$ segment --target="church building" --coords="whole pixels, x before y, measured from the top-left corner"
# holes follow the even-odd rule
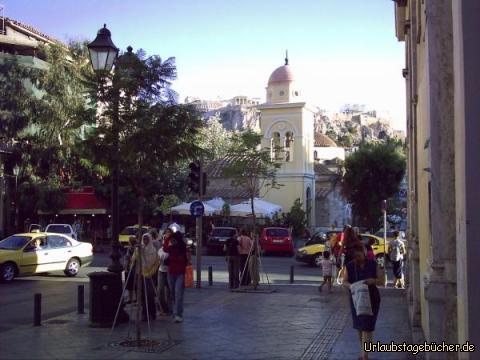
[[[271,189],[264,194],[264,199],[282,206],[284,211],[288,212],[298,197],[301,201],[307,214],[307,225],[312,227],[315,216],[315,181],[313,152],[314,142],[314,110],[310,109],[302,99],[300,90],[296,82],[287,57],[284,65],[274,70],[269,79],[266,91],[266,102],[258,106],[260,113],[260,128],[263,135],[262,148],[269,148],[273,159],[282,163],[281,167],[277,172],[277,181],[284,186],[278,189]]]
[[[329,227],[333,224],[342,225],[350,221],[348,205],[341,195],[341,184],[343,160],[345,159],[345,150],[318,129],[315,131],[314,123],[317,110],[305,102],[287,57],[284,64],[273,71],[268,80],[266,91],[266,101],[256,106],[256,111],[260,112],[258,129],[263,136],[261,144],[262,148],[270,150],[271,158],[282,165],[277,171],[277,182],[282,185],[279,189],[263,188],[256,196],[281,206],[284,212],[290,211],[296,199],[300,200],[307,215],[307,226],[312,227],[318,226]],[[234,160],[229,156],[216,160],[207,165],[208,182],[206,197],[220,197],[232,204],[247,200],[247,195],[244,190],[233,187],[231,180],[223,175],[223,169]]]

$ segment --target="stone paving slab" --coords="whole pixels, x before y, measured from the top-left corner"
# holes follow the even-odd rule
[[[117,346],[135,333],[134,323],[118,325],[112,332],[108,329],[90,328],[88,313],[83,315],[72,313],[43,321],[41,327],[23,326],[2,333],[0,340],[0,359],[191,359],[286,359],[343,359],[358,359],[358,336],[352,328],[347,294],[345,290],[337,287],[333,294],[319,293],[314,285],[275,285],[276,292],[260,294],[229,292],[224,286],[201,289],[187,289],[185,296],[185,315],[183,324],[175,324],[170,317],[162,317],[151,323],[151,340],[158,341],[158,346],[140,349]],[[410,339],[408,327],[406,301],[403,290],[383,297],[375,340],[404,342]],[[373,354],[372,359],[408,359],[404,354]],[[147,334],[147,324],[142,322],[143,331]]]

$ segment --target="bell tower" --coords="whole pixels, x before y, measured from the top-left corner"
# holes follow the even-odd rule
[[[263,135],[262,148],[269,149],[273,160],[281,163],[281,167],[277,172],[277,181],[284,186],[279,189],[270,189],[260,194],[267,200],[282,206],[284,212],[289,212],[296,199],[300,199],[306,212],[309,226],[314,225],[315,183],[313,151],[314,141],[314,112],[307,107],[306,103],[301,100],[301,94],[289,62],[287,53],[285,64],[274,70],[269,79],[266,91],[266,102],[258,107],[261,112],[260,128]]]

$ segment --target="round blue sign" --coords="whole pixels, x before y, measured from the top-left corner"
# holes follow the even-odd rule
[[[203,216],[204,212],[204,206],[202,202],[197,200],[198,201],[193,201],[190,206],[190,212],[193,217],[199,217]]]

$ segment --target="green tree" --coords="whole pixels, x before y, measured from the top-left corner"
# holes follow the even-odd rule
[[[199,141],[200,141],[199,145],[205,152],[206,160],[213,160],[221,158],[225,156],[231,146],[231,135],[223,126],[217,116],[212,116],[206,121],[206,125],[200,132]]]
[[[143,223],[144,212],[152,213],[161,206],[164,194],[175,194],[171,187],[175,187],[176,167],[181,167],[189,159],[197,157],[201,150],[198,144],[199,133],[203,124],[197,111],[190,105],[180,105],[175,103],[175,94],[170,88],[171,81],[176,77],[176,69],[173,57],[163,61],[157,56],[146,57],[142,50],[135,55],[130,48],[127,53],[121,56],[116,64],[115,75],[107,74],[99,79],[98,101],[104,104],[100,126],[91,133],[87,142],[89,150],[95,157],[96,161],[110,169],[114,161],[119,161],[120,173],[120,208],[137,214],[139,224]],[[117,131],[119,135],[119,157],[115,158],[114,144]]]
[[[368,143],[361,145],[359,149],[345,160],[345,172],[342,187],[342,191],[348,202],[352,203],[354,216],[360,220],[361,225],[366,226],[373,230],[377,225],[378,219],[381,214],[381,201],[389,198],[398,192],[400,183],[404,176],[406,167],[406,160],[401,148],[396,142],[387,142],[385,143]]]
[[[276,174],[281,165],[273,160],[272,161],[270,149],[266,148],[260,149],[261,141],[263,135],[247,130],[246,132],[234,134],[232,138],[232,146],[229,151],[227,156],[229,160],[227,166],[222,170],[225,177],[232,178],[232,184],[236,187],[242,188],[248,195],[251,204],[253,232],[256,237],[256,216],[254,206],[254,198],[260,195],[261,191],[267,192],[271,189],[277,189],[282,185],[277,182]]]
[[[81,43],[72,43],[68,46],[54,44],[39,48],[39,56],[45,61],[36,63],[35,67],[17,61],[16,57],[6,58],[0,65],[0,93],[9,93],[9,97],[0,97],[0,140],[13,140],[16,144],[13,155],[7,162],[6,171],[16,166],[20,169],[18,179],[19,186],[20,214],[24,217],[36,216],[37,210],[47,210],[54,211],[62,203],[63,187],[72,185],[75,174],[81,172],[82,165],[75,156],[76,144],[80,141],[83,127],[95,123],[94,110],[88,103],[88,77],[93,75],[88,62],[87,52]],[[31,193],[38,194],[36,206],[32,206]]]
[[[289,213],[285,214],[284,222],[285,222],[293,227],[293,236],[303,236],[307,222],[306,212],[303,209],[303,205],[299,198],[297,198],[291,208]]]

